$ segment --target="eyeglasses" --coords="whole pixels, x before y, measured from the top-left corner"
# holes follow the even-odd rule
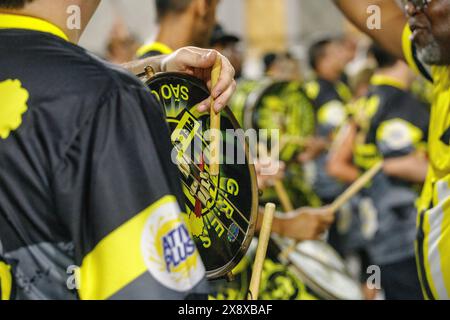
[[[401,0],[403,5],[405,6],[409,3],[411,2],[412,3],[416,10],[422,10],[428,7],[432,0]]]

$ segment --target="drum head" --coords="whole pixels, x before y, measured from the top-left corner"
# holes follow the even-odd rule
[[[245,129],[250,129],[253,127],[245,127],[244,120],[244,114],[247,103],[247,99],[252,92],[258,91],[258,89],[268,84],[267,83],[250,80],[242,80],[238,82],[236,90],[232,97],[229,105],[234,115],[241,127]]]
[[[306,241],[297,245],[296,251],[290,254],[288,259],[291,265],[290,269],[300,277],[311,290],[324,299],[335,300],[363,300],[363,295],[360,284],[351,277],[341,257],[336,253],[334,249],[324,242],[318,241]],[[277,238],[276,242],[282,249],[290,246],[287,244],[293,241]]]
[[[256,129],[279,130],[282,147],[281,154],[281,159],[287,161],[291,160],[294,154],[302,149],[301,140],[314,134],[315,126],[315,118],[313,105],[304,92],[300,83],[296,82],[275,82],[262,85],[261,87],[251,93],[248,97],[244,111],[244,127]]]
[[[198,104],[210,96],[204,83],[193,77],[183,74],[169,73],[158,75],[148,81],[147,85],[164,109],[172,134],[171,138],[174,148],[173,157],[178,166],[185,196],[186,214],[186,221],[206,268],[208,279],[215,279],[223,277],[230,273],[246,253],[253,237],[257,215],[257,188],[254,167],[250,164],[248,148],[243,138],[233,135],[230,130],[240,129],[228,107],[222,112],[221,128],[223,135],[222,149],[227,151],[227,157],[223,156],[223,163],[220,167],[220,174],[217,178],[209,175],[209,143],[205,139],[204,134],[210,127],[210,114],[200,114],[197,110]],[[244,154],[244,161],[236,161],[234,155]]]

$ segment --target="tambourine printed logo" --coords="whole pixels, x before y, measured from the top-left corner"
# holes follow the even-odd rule
[[[149,271],[154,278],[162,284],[170,289],[180,292],[189,291],[199,283],[205,276],[205,269],[192,239],[189,234],[187,227],[181,219],[178,205],[174,203],[168,203],[160,207],[149,217],[144,229],[142,237],[142,251],[144,259]]]
[[[185,86],[181,85],[177,84],[179,85],[167,84],[169,85],[163,85],[158,92],[154,90],[152,92],[156,97],[159,101],[161,98],[165,100],[172,100],[172,99],[176,102],[178,102],[182,100],[184,101],[188,101],[190,97],[189,92],[189,88]]]

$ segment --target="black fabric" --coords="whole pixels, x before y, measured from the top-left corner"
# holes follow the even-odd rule
[[[0,31],[0,83],[12,80],[19,80],[23,89],[29,93],[26,112],[22,116],[22,123],[17,129],[12,131],[7,139],[0,139],[0,238],[5,254],[43,243],[74,243],[75,249],[73,264],[79,266],[85,256],[106,236],[165,195],[175,195],[183,208],[183,200],[178,171],[170,158],[171,146],[168,127],[160,108],[148,90],[134,77],[92,56],[81,48],[49,34],[32,31],[5,29]],[[42,296],[52,299],[62,298],[43,291]],[[41,268],[37,254],[30,253],[35,259],[36,269]]]
[[[381,267],[381,284],[385,294],[385,298],[388,300],[424,300],[417,272],[415,260],[413,257],[393,264],[379,266]]]

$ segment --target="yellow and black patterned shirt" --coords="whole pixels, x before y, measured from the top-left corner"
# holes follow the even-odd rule
[[[428,176],[422,194],[419,205],[418,228],[418,239],[416,248],[419,268],[419,273],[423,286],[425,297],[431,299],[450,299],[450,69],[450,65],[426,67],[418,58],[415,47],[411,41],[411,30],[407,25],[404,30],[403,41],[404,54],[410,66],[433,83],[433,98],[431,112],[428,151],[430,163]]]

